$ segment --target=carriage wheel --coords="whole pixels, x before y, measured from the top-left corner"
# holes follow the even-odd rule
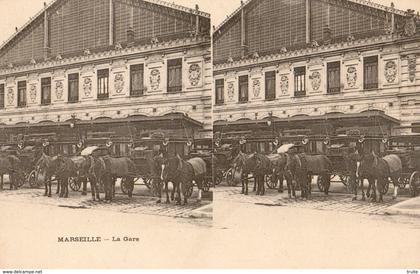
[[[193,192],[193,185],[192,183],[186,191],[185,195],[187,199],[191,197]]]
[[[419,172],[415,172],[411,175],[409,185],[410,193],[412,197],[416,197],[418,194],[418,189],[420,185],[420,174]]]
[[[124,194],[128,194],[127,180],[126,178],[122,178],[121,181],[120,185],[121,189],[121,190],[123,193]]]
[[[273,181],[272,179],[272,175],[267,175],[266,178],[266,184],[269,189],[276,189],[278,184],[278,182],[277,181]]]
[[[143,177],[142,179],[146,187],[150,190],[151,190],[152,186],[152,179]]]
[[[67,180],[69,180],[69,184],[71,189],[74,191],[79,191],[81,187],[81,183],[78,179],[78,178],[71,177]]]
[[[35,188],[39,186],[37,180],[37,174],[36,170],[35,170],[31,171],[31,172],[28,177],[28,182],[30,186],[30,187]]]
[[[349,185],[349,176],[347,175],[341,175],[339,176],[340,180],[344,186],[348,187]]]
[[[398,179],[398,187],[403,189],[407,188],[406,187],[410,182],[410,178],[406,177],[401,177],[399,178]]]
[[[226,181],[229,187],[230,186],[236,186],[237,184],[237,182],[235,182],[234,177],[233,169],[231,167],[226,173]]]
[[[383,186],[382,191],[382,195],[386,195],[388,193],[390,182],[388,181],[387,180]]]
[[[325,192],[325,188],[322,178],[322,176],[318,176],[317,181],[317,185],[320,192]]]

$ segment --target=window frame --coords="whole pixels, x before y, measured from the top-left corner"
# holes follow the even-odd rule
[[[295,67],[293,71],[294,77],[294,97],[301,97],[306,96],[306,66],[302,66],[298,67]],[[297,85],[297,84],[299,81],[301,85]],[[297,87],[303,87],[303,90],[302,88],[300,89]],[[301,81],[301,80],[303,80],[303,86]]]
[[[238,77],[238,99],[239,103],[247,103],[249,100],[249,75],[243,75]],[[242,97],[242,89],[245,88],[245,83],[246,85],[246,93],[245,91],[246,96]],[[245,81],[242,81],[243,80]]]
[[[52,81],[51,77],[43,77],[45,78],[41,78],[41,105],[50,105],[51,103],[51,90],[52,86],[51,85]],[[48,98],[45,102],[44,100],[44,88],[46,88],[49,87],[49,91]],[[47,81],[48,79],[48,84],[43,83],[46,81]]]
[[[18,81],[17,84],[17,107],[21,108],[27,106],[26,96],[27,90],[27,81],[23,80],[25,81]]]
[[[182,92],[182,86],[183,70],[182,72],[183,66],[183,59],[181,58],[177,58],[175,59],[171,59],[167,61],[167,93],[175,93]],[[170,86],[170,78],[169,76],[171,71],[175,69],[175,70],[179,69],[180,73],[179,76],[180,74],[179,84],[174,86]]]
[[[327,94],[339,94],[341,91],[341,62],[339,61],[333,61],[335,62],[331,62],[327,63]],[[335,86],[331,87],[330,85],[330,81],[331,73],[337,73],[337,69],[338,71],[338,86]]]
[[[364,90],[378,89],[379,87],[379,58],[376,54],[375,56],[372,56],[364,57],[363,62],[363,86]],[[372,81],[370,80],[368,81],[369,76],[373,75],[373,72],[368,73],[368,69],[375,67],[376,69],[375,77]]]
[[[97,72],[97,99],[100,100],[104,100],[109,99],[109,69],[107,68],[103,69],[98,69]],[[105,86],[102,87],[102,82],[104,82]]]
[[[68,96],[68,103],[75,103],[79,102],[79,90],[80,86],[79,81],[79,73],[72,73],[67,75],[68,87],[67,86]],[[72,94],[70,88],[71,90],[72,83],[74,83],[76,87],[75,92],[75,94]],[[77,96],[72,96],[72,95],[76,95]]]
[[[218,105],[224,104],[224,96],[225,80],[223,79],[216,79],[215,82],[215,104]],[[221,88],[221,92],[219,95],[219,88]]]
[[[0,83],[0,109],[4,109],[5,107],[5,91],[6,85],[4,83]]]
[[[139,97],[144,95],[145,91],[144,78],[144,64],[135,64],[130,66],[130,96],[133,97]],[[142,88],[138,90],[133,90],[133,76],[134,74],[141,72],[142,78]]]
[[[277,95],[276,92],[276,71],[269,71],[265,72],[265,100],[270,101],[275,100]],[[271,81],[269,80],[273,81],[273,89],[272,93],[269,93],[268,87],[269,89],[268,81]]]

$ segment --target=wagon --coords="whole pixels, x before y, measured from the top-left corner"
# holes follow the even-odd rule
[[[229,144],[225,144],[220,147],[213,150],[213,165],[214,171],[213,169],[214,175],[213,173],[214,179],[214,184],[217,185],[221,184],[223,180],[226,180],[226,183],[230,186],[235,184],[233,179],[232,166],[232,162],[233,158],[232,153],[232,146]]]

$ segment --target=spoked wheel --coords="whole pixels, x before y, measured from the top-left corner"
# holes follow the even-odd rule
[[[276,189],[278,185],[277,179],[276,181],[273,181],[273,176],[271,175],[267,175],[266,178],[266,184],[269,189]]]
[[[142,178],[143,181],[146,187],[150,190],[152,187],[152,182],[153,180],[149,178],[144,178],[146,177]]]
[[[81,187],[81,182],[77,179],[79,178],[71,177],[69,178],[69,182],[70,188],[74,191],[79,191]]]
[[[420,174],[419,172],[415,172],[411,175],[409,185],[410,193],[412,197],[416,197],[419,193],[420,181]]]
[[[341,175],[339,176],[340,180],[344,186],[348,187],[349,185],[349,176],[347,175]]]
[[[28,180],[30,187],[34,188],[39,187],[37,180],[37,174],[36,170],[35,170],[31,171],[31,172],[28,177]]]
[[[128,194],[127,178],[122,178],[121,181],[120,185],[121,189],[121,190],[123,193],[124,194]]]
[[[193,185],[192,183],[186,191],[185,195],[187,199],[191,197],[193,192]]]
[[[325,188],[322,178],[322,176],[318,176],[317,179],[317,185],[320,192],[325,192]]]
[[[387,180],[383,186],[382,191],[382,195],[386,195],[388,193],[390,182],[388,181]]]

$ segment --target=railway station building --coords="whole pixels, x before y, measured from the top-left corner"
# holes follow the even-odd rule
[[[378,149],[394,136],[409,135],[414,136],[420,132],[420,65],[420,16],[413,10],[403,11],[392,5],[386,6],[363,0],[250,0],[241,3],[239,7],[218,26],[213,29],[214,107],[213,113],[215,138],[222,140],[238,138],[244,142],[253,138],[261,141],[249,145],[248,150],[263,152],[270,151],[279,140],[296,138],[309,146],[312,152],[321,152],[332,139],[353,136],[360,142],[381,138],[383,142],[371,142]]]
[[[210,15],[200,10],[198,6],[189,8],[159,0],[55,0],[47,4],[22,27],[0,46],[0,138],[2,143],[30,142],[36,139],[55,144],[54,153],[72,153],[75,144],[85,142],[92,145],[102,144],[108,140],[113,141],[115,153],[124,156],[134,140],[160,138],[167,142],[181,140],[171,149],[183,155],[188,143],[212,137],[211,108],[212,70],[210,28]]]

